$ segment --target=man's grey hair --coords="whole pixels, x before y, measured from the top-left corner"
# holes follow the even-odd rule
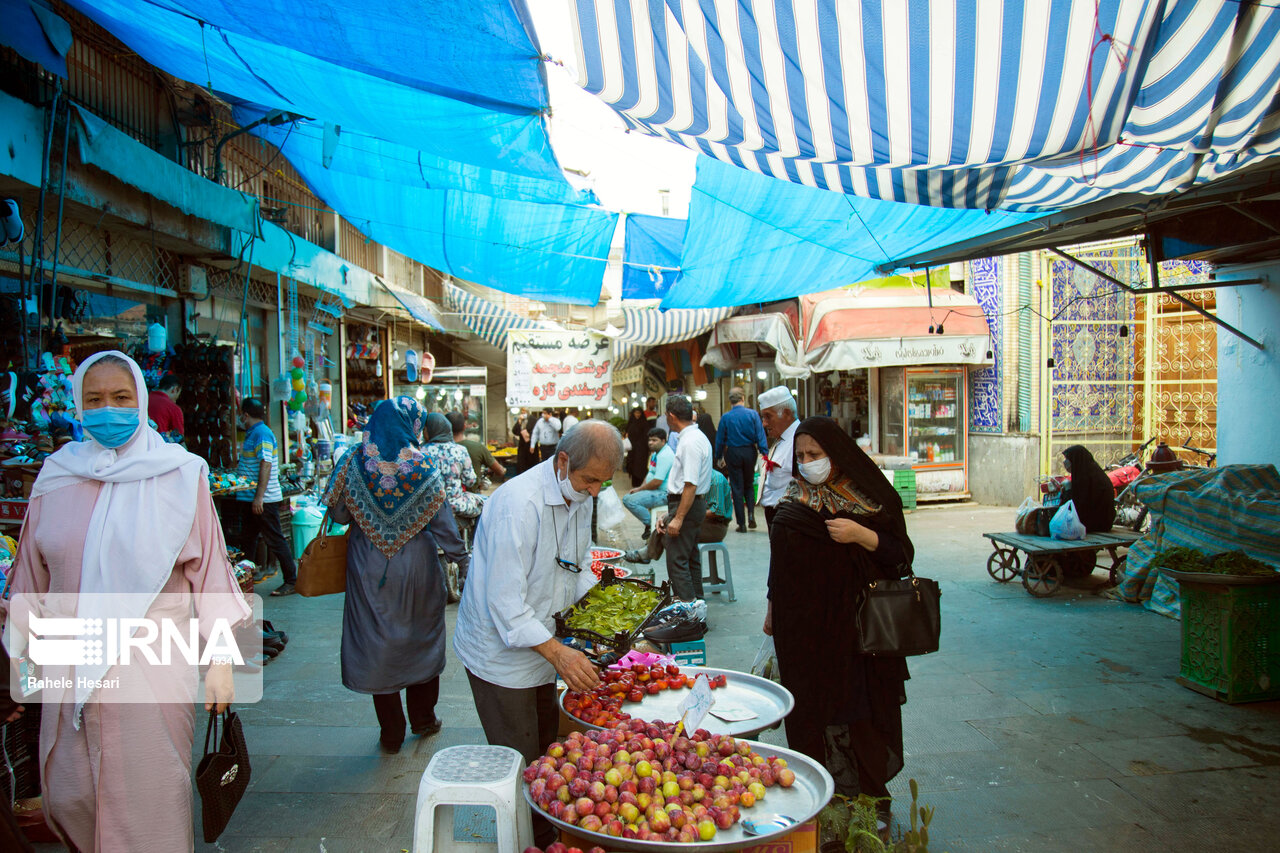
[[[743,402],[745,398],[744,392],[736,387],[729,392],[728,398],[731,404],[735,404]]]
[[[796,402],[793,396],[789,396],[785,401],[767,409],[778,411],[789,411],[792,417],[798,419],[798,410]]]
[[[687,422],[692,421],[694,417],[692,404],[689,398],[683,395],[673,394],[668,397],[665,406],[665,412],[669,415],[673,415],[682,422]]]
[[[590,419],[581,421],[565,433],[558,444],[556,451],[566,453],[570,472],[579,470],[595,460],[600,460],[611,464],[612,468],[616,470],[621,467],[624,453],[622,439],[617,429],[611,424],[601,420]]]

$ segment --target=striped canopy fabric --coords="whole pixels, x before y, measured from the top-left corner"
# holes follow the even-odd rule
[[[710,330],[720,321],[732,314],[733,308],[661,310],[657,308],[641,308],[623,307],[623,329],[614,338],[614,369],[621,369],[640,362],[651,347],[685,341],[696,337]]]
[[[702,309],[684,309],[662,310],[655,308],[637,308],[623,307],[624,324],[621,333],[616,337],[619,341],[653,346],[684,341],[697,337],[712,328],[715,324],[733,313],[733,307]]]
[[[1169,193],[1222,177],[1274,156],[1280,148],[1280,10],[1276,4],[1215,0],[627,0],[573,0],[579,84],[611,105],[631,127],[679,143],[717,159],[788,181],[879,199],[958,208],[1042,211],[1077,205],[1120,192]]]
[[[523,317],[477,295],[446,281],[443,285],[445,306],[449,312],[459,314],[464,324],[476,335],[505,353],[508,333],[511,329],[560,329],[558,325]]]

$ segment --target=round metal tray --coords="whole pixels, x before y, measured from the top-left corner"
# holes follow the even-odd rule
[[[1234,586],[1270,585],[1280,583],[1280,571],[1271,576],[1259,575],[1234,575],[1209,572],[1187,572],[1160,567],[1160,571],[1166,574],[1175,581],[1199,584]]]
[[[737,737],[751,737],[779,723],[793,710],[795,702],[791,693],[780,684],[746,673],[729,670],[701,667],[681,667],[681,672],[693,678],[703,673],[709,677],[724,674],[727,678],[727,686],[712,690],[715,704],[700,726],[713,734],[727,734]],[[677,722],[680,715],[677,707],[688,692],[683,689],[671,689],[647,696],[640,703],[624,703],[623,709],[633,717],[651,721]],[[714,715],[715,709],[739,708],[753,712],[758,716],[750,719],[733,722],[724,721]],[[564,706],[566,691],[562,691],[558,700],[562,711],[584,730],[604,728],[587,723],[568,713]]]
[[[752,750],[764,757],[776,756],[785,759],[788,767],[797,775],[790,789],[775,785],[768,789],[767,796],[751,808],[741,810],[742,819],[762,820],[772,815],[781,814],[795,818],[796,824],[774,832],[757,835],[747,835],[740,821],[727,830],[719,830],[712,841],[695,843],[692,847],[708,853],[740,850],[744,848],[767,844],[783,837],[818,814],[834,796],[834,781],[825,768],[811,758],[793,750],[750,740]],[[592,833],[554,818],[539,809],[529,796],[527,783],[521,783],[525,797],[534,813],[542,816],[558,828],[614,851],[647,851],[668,850],[682,845],[677,842],[644,841],[611,836],[605,833]]]

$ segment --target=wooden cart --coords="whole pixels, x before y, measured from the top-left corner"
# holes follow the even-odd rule
[[[1053,595],[1062,585],[1063,571],[1059,556],[1072,553],[1088,553],[1094,556],[1095,564],[1098,552],[1105,550],[1111,556],[1110,583],[1114,586],[1127,556],[1117,553],[1119,548],[1127,548],[1142,535],[1129,530],[1118,529],[1105,533],[1088,534],[1084,539],[1069,541],[1016,533],[983,533],[984,537],[992,541],[994,551],[987,561],[987,571],[998,582],[1008,582],[1020,576],[1025,589],[1035,597],[1047,597]],[[1019,550],[1025,552],[1025,564],[1019,557]]]

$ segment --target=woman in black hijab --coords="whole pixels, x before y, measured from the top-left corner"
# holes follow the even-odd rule
[[[789,746],[823,763],[836,781],[836,792],[850,797],[862,793],[879,798],[882,817],[889,815],[888,783],[903,767],[901,705],[906,701],[904,684],[909,676],[904,659],[863,656],[857,652],[853,615],[858,594],[873,580],[904,577],[915,553],[905,527],[901,499],[882,472],[832,418],[814,417],[802,421],[796,430],[793,469],[797,474],[777,509],[770,530],[769,605],[764,630],[774,637],[782,683],[795,695],[795,710],[785,719]]]
[[[1071,476],[1071,482],[1063,493],[1062,502],[1073,500],[1077,515],[1089,533],[1107,532],[1112,529],[1115,517],[1114,486],[1088,450],[1080,445],[1074,445],[1063,451],[1065,467]]]
[[[633,488],[641,485],[646,481],[649,454],[648,441],[648,432],[652,423],[646,419],[641,408],[637,407],[632,409],[626,427],[626,437],[630,440],[631,447],[626,460],[626,468],[630,476]]]

